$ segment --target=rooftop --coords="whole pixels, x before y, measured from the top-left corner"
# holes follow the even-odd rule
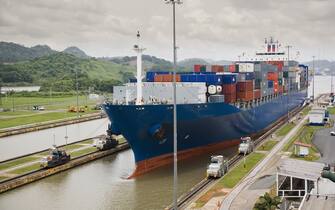
[[[333,195],[330,196],[326,195],[318,195],[320,196],[314,195],[307,195],[306,199],[304,201],[301,205],[299,209],[308,210],[313,210],[317,209],[322,210],[335,209],[335,196]]]
[[[322,163],[305,161],[287,158],[281,160],[281,163],[279,167],[277,167],[277,172],[282,175],[286,176],[290,176],[298,178],[310,180],[315,181],[321,176],[322,168],[323,170],[324,164]]]

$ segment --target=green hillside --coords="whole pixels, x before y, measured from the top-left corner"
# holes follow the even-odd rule
[[[51,88],[55,91],[69,91],[75,89],[75,86],[76,70],[77,72],[80,89],[86,90],[90,87],[103,91],[110,91],[112,85],[120,84],[129,80],[129,78],[133,77],[134,67],[130,66],[126,66],[108,61],[98,60],[94,58],[82,59],[70,54],[62,53],[56,53],[51,55],[38,58],[28,61],[20,62],[10,65],[6,65],[0,64],[0,78],[2,78],[2,82],[6,85],[21,83],[38,85],[42,85],[42,90],[48,90]]]
[[[8,42],[0,42],[0,63],[3,62],[10,63],[20,61],[28,60],[43,56],[50,55],[57,52],[46,45],[37,45],[33,47],[29,48],[19,44]]]

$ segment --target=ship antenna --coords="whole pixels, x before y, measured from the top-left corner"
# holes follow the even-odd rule
[[[142,100],[142,53],[145,49],[146,48],[141,48],[140,43],[140,33],[141,32],[137,31],[137,43],[138,44],[134,45],[134,49],[137,54],[137,73],[136,77],[137,81],[137,90],[136,105],[140,105],[143,103]]]

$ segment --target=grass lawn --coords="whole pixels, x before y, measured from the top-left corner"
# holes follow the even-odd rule
[[[293,154],[290,156],[293,158],[302,159],[310,161],[313,161],[319,159],[318,150],[315,145],[312,144],[312,140],[314,135],[317,130],[324,128],[323,126],[313,126],[305,125],[301,128],[300,128],[296,135],[284,146],[283,151],[288,151],[293,153],[294,151],[294,147],[293,145],[295,141],[297,141],[302,142],[307,144],[311,144],[312,146],[313,147],[309,148],[309,155],[305,157],[297,157]]]
[[[48,122],[46,121],[59,120],[74,117],[78,116],[77,115],[76,113],[64,112],[53,112],[51,113],[39,114],[32,116],[26,116],[13,118],[7,119],[1,119],[0,124],[0,129],[5,128],[13,127],[17,126],[30,124],[35,123]],[[81,115],[86,114],[88,113],[86,112],[84,113],[80,113]],[[92,110],[91,113],[93,112]]]
[[[35,113],[32,111],[17,111],[11,112],[13,111],[9,111],[7,112],[0,112],[0,116],[4,116],[4,117],[8,116],[9,117],[15,116],[30,115]]]
[[[97,148],[93,147],[91,147],[89,148],[73,152],[70,152],[71,156],[71,158],[79,157],[80,156],[90,153],[97,151]]]
[[[288,134],[291,130],[292,129],[296,126],[295,125],[294,123],[288,123],[286,124],[279,129],[276,133],[277,136],[284,136]]]
[[[75,105],[77,100],[76,96],[71,96],[55,97],[49,98],[51,97],[25,97],[19,96],[15,97],[14,95],[14,104],[15,108],[21,109],[25,109],[29,108],[31,111],[31,106],[36,105],[47,105],[60,104],[66,106],[71,105]],[[13,101],[11,97],[3,97],[2,103],[3,101],[3,103],[2,107],[11,109],[13,104]],[[86,96],[79,96],[79,101],[80,105],[85,105],[86,100]],[[87,101],[89,101],[88,98]]]
[[[83,145],[76,144],[72,144],[70,145],[66,145],[68,146],[61,147],[61,149],[65,149],[66,151],[71,150],[77,149],[85,146]]]
[[[302,115],[307,115],[311,109],[311,108],[312,107],[308,106],[304,108],[302,112],[304,114]]]
[[[4,176],[0,176],[0,181],[7,179],[9,177]]]
[[[196,208],[200,208],[206,204],[212,197],[220,196],[224,194],[221,190],[221,189],[226,188],[232,188],[247,174],[254,168],[257,163],[265,157],[265,154],[255,152],[253,153],[252,153],[246,157],[246,166],[244,169],[244,165],[243,160],[234,168],[227,173],[219,182],[208,191],[196,201]]]
[[[21,168],[11,171],[11,173],[20,175],[26,173],[39,169],[40,169],[40,163],[35,163],[35,164],[25,167]]]
[[[76,113],[67,113],[69,106],[75,106],[77,101],[76,96],[72,96],[54,97],[53,98],[47,97],[23,97],[14,97],[14,111],[0,112],[0,117],[3,117],[0,122],[0,129],[5,128],[27,124],[43,122],[51,120],[56,120],[76,116]],[[79,105],[82,106],[88,105],[88,110],[84,113],[80,113],[80,115],[91,113],[98,112],[97,110],[92,110],[92,108],[97,102],[97,100],[90,100],[85,96],[79,96]],[[9,97],[5,98],[4,96],[3,100],[2,108],[8,109],[12,109],[13,105],[12,98]],[[43,105],[47,111],[57,111],[52,113],[43,113],[43,111],[32,111],[32,105]],[[6,119],[7,115],[9,117],[16,117],[12,118]],[[31,115],[29,116],[23,116],[25,115]]]
[[[90,139],[80,142],[80,144],[93,144],[93,141],[95,140]]]
[[[269,140],[265,142],[259,147],[258,146],[258,150],[266,151],[270,151],[278,142],[278,141],[273,140]]]
[[[246,166],[244,169],[244,164],[242,160],[239,164],[239,165],[234,168],[228,172],[226,176],[221,180],[220,181],[215,187],[220,188],[232,188],[249,172],[259,161],[265,157],[265,154],[255,152],[253,153],[252,153],[246,157]]]
[[[40,159],[39,157],[29,156],[21,158],[20,158],[16,160],[11,161],[0,164],[0,170],[4,170],[18,165],[26,163]]]
[[[329,114],[334,115],[335,113],[335,107],[329,107],[331,108],[327,108],[327,109],[329,113]]]

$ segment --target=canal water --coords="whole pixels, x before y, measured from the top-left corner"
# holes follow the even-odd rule
[[[6,160],[12,158],[23,155],[50,148],[52,144],[61,145],[66,144],[65,136],[68,136],[67,142],[69,143],[97,136],[105,133],[109,122],[108,118],[101,119],[90,121],[64,126],[48,129],[17,135],[0,138],[0,161]]]
[[[162,209],[172,202],[173,170],[172,165],[161,168],[137,178],[129,180],[125,179],[133,171],[135,166],[133,154],[131,150],[127,150],[120,153],[103,158],[73,169],[44,179],[0,195],[0,209],[8,210],[25,209],[48,210],[59,209],[156,209]],[[9,137],[0,138],[0,155],[2,159],[40,150],[48,148],[53,142],[53,135],[55,132],[56,140],[56,144],[64,144],[65,127],[60,127],[51,129]],[[206,154],[182,161],[178,163],[179,186],[178,190],[179,194],[184,193],[205,177],[205,171],[211,154]],[[104,133],[108,122],[107,118],[99,120],[93,121],[78,124],[73,127],[68,126],[68,130],[69,142],[98,135]],[[330,77],[316,76],[316,82],[315,95],[326,92],[330,92]],[[236,153],[236,148],[231,148],[216,153],[230,157]]]
[[[138,178],[129,180],[124,178],[130,175],[135,166],[133,159],[133,155],[131,149],[118,154],[106,157],[87,164],[27,185],[0,195],[0,209],[9,210],[26,209],[43,210],[66,209],[64,210],[81,209],[143,209],[147,210],[152,209],[162,209],[172,202],[173,170],[172,166],[163,167]],[[180,194],[185,192],[205,177],[205,171],[211,154],[207,154],[183,161],[178,163],[179,171],[179,183],[178,190]],[[228,157],[236,153],[237,148],[231,148],[215,154],[224,154]]]

